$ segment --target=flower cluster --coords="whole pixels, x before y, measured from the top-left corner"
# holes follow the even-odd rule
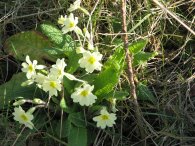
[[[94,48],[93,38],[93,36],[85,27],[81,33],[81,29],[77,26],[78,22],[78,18],[76,16],[74,20],[74,17],[72,13],[69,16],[65,15],[65,17],[61,16],[58,20],[58,22],[62,27],[62,33],[66,33],[70,31],[74,31],[77,35],[78,36],[82,36],[83,37],[78,37],[80,44],[78,48],[77,46],[76,53],[81,54],[82,54],[82,58],[80,58],[78,62],[81,68],[84,68],[87,73],[92,73],[96,70],[101,71],[102,65],[100,62],[102,59],[102,55],[95,46]],[[92,92],[94,88],[94,86],[90,86],[89,84],[84,84],[84,85],[77,88],[76,88],[74,93],[72,93],[71,97],[73,100],[73,102],[78,103],[82,106],[90,106],[95,103],[95,102],[97,98]],[[104,108],[100,111],[100,115],[93,118],[93,120],[97,122],[97,126],[105,130],[106,126],[111,127],[115,124],[116,116],[114,113],[108,113],[108,111]],[[73,5],[72,4],[68,10],[70,12],[71,12],[81,7],[80,6],[81,0],[76,0]],[[87,45],[87,49],[84,49],[85,43],[86,41]]]
[[[64,34],[69,32],[73,31],[79,36],[79,35],[83,37],[78,37],[80,43],[79,47],[77,47],[76,51],[77,53],[81,53],[83,56],[79,61],[79,63],[80,67],[85,69],[87,71],[85,72],[91,73],[95,70],[100,71],[102,66],[103,65],[99,62],[102,60],[102,54],[99,53],[101,52],[98,52],[97,48],[94,47],[93,42],[93,37],[91,33],[90,34],[86,27],[85,29],[84,27],[83,31],[77,26],[78,22],[78,17],[74,17],[74,13],[70,13],[69,16],[65,15],[64,18],[62,15],[58,20],[58,25],[59,23],[62,27],[62,31]],[[70,12],[71,12],[79,8],[81,8],[80,5],[81,1],[79,0],[78,0],[73,3],[68,10]],[[84,47],[83,47],[85,42],[87,42],[87,49],[89,50],[84,49]],[[92,51],[94,52],[89,52]]]
[[[63,87],[63,80],[64,76],[70,80],[74,80],[82,83],[79,87],[75,88],[75,90],[70,96],[74,103],[78,103],[82,106],[92,106],[96,101],[99,98],[91,92],[94,90],[94,85],[90,85],[85,81],[78,79],[73,75],[65,72],[65,68],[67,65],[64,58],[56,60],[56,63],[49,68],[43,65],[38,65],[36,60],[31,61],[29,56],[26,56],[26,62],[22,63],[22,71],[26,73],[27,80],[26,83],[29,84],[35,83],[38,87],[49,94],[49,97],[56,96],[56,98],[59,94]],[[99,52],[97,47],[94,47],[92,31],[90,33],[86,27],[82,30],[77,26],[79,21],[77,16],[76,18],[72,12],[80,8],[85,14],[90,14],[80,6],[82,0],[77,0],[72,4],[68,10],[70,13],[69,15],[61,16],[58,20],[58,24],[60,24],[62,28],[62,33],[65,34],[69,32],[75,32],[79,40],[79,44],[75,52],[82,55],[78,62],[81,68],[84,68],[87,74],[92,73],[95,71],[101,71],[102,66],[101,62],[103,55]],[[116,114],[110,113],[104,108],[100,111],[100,115],[93,118],[94,121],[97,122],[97,126],[105,130],[106,126],[111,127],[115,124]],[[19,106],[18,108],[16,107],[13,114],[16,121],[18,121],[31,129],[33,128],[33,124],[31,121],[33,118],[32,112],[26,112]]]
[[[37,61],[35,60],[31,61],[29,56],[26,56],[26,62],[22,63],[23,68],[22,69],[23,72],[25,72],[28,80],[28,83],[32,83],[31,84],[35,82],[39,88],[43,89],[46,92],[48,92],[50,97],[55,95],[56,96],[58,95],[58,91],[61,91],[62,85],[62,81],[64,76],[71,80],[77,80],[75,81],[85,82],[83,81],[78,79],[72,75],[68,73],[67,74],[64,70],[66,66],[66,64],[64,60],[64,58],[60,59],[57,59],[56,64],[52,65],[52,66],[49,71],[45,70],[43,71],[47,73],[48,74],[42,74],[41,72],[37,72],[38,69],[42,69],[46,68],[45,66],[41,65],[37,65]]]

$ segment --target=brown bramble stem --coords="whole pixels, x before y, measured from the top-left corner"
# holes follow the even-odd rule
[[[128,70],[128,79],[130,83],[130,90],[131,96],[133,99],[133,100],[135,107],[135,114],[140,135],[142,139],[145,137],[145,133],[143,128],[144,128],[143,124],[142,115],[141,113],[139,104],[137,100],[136,87],[134,79],[134,76],[132,64],[132,54],[129,52],[128,47],[128,38],[127,31],[126,14],[126,0],[121,0],[122,4],[122,32],[124,33],[123,38],[124,44],[125,54]]]

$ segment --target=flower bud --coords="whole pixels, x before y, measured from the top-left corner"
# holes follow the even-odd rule
[[[28,109],[27,113],[33,114],[33,113],[36,109],[36,107],[30,107],[32,108]]]
[[[21,99],[13,103],[13,106],[18,106],[23,104],[27,101],[25,99]]]
[[[33,101],[34,104],[44,104],[46,103],[42,100],[38,98],[34,98]]]

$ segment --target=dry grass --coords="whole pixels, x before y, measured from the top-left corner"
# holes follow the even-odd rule
[[[195,142],[195,113],[195,49],[195,36],[165,11],[160,8],[154,2],[147,0],[128,0],[127,15],[129,43],[142,38],[149,38],[149,43],[145,49],[147,51],[157,51],[160,53],[156,58],[149,62],[146,69],[136,67],[135,71],[139,81],[146,81],[158,101],[155,105],[149,102],[143,101],[139,101],[145,119],[143,128],[147,133],[146,139],[141,139],[137,133],[137,129],[131,100],[119,102],[117,106],[119,110],[118,114],[119,118],[118,123],[115,128],[115,133],[102,131],[98,131],[94,146],[107,145],[117,146],[140,145],[173,146],[180,145],[193,146]],[[5,39],[14,34],[23,31],[37,28],[37,25],[44,21],[52,21],[54,24],[60,14],[64,14],[68,4],[68,2],[61,0],[51,0],[41,2],[37,0],[16,0],[12,1],[0,1],[0,35],[1,37],[0,46],[2,46]],[[95,30],[95,41],[107,57],[115,46],[114,42],[121,38],[121,14],[119,1],[101,0],[93,14],[92,20]],[[195,0],[173,0],[171,1],[163,1],[163,5],[193,30],[195,30],[194,22],[195,20]],[[83,4],[88,10],[92,10],[95,3],[89,0],[85,0]],[[0,56],[0,71],[5,68],[1,62],[9,58],[2,52]],[[125,88],[128,83],[125,77],[125,72],[121,80],[121,86]],[[0,73],[0,82],[2,83],[8,71]],[[0,133],[0,146],[6,139]],[[4,130],[10,130],[15,133],[8,124]],[[0,115],[6,115],[7,111],[3,111]]]

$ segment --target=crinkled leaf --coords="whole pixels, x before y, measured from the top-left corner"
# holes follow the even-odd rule
[[[59,54],[63,53],[62,52],[55,48],[46,48],[43,50],[49,54],[49,55],[56,56]]]
[[[63,85],[65,89],[69,94],[73,93],[75,84],[75,81],[72,81],[70,80],[66,77],[64,77],[63,80]]]
[[[87,146],[87,129],[85,128],[72,126],[70,132],[70,133],[68,137],[68,146]]]
[[[110,93],[115,86],[119,81],[120,76],[124,67],[124,50],[121,48],[117,48],[114,53],[107,61],[104,66],[103,70],[102,70],[94,81],[95,89],[95,93],[98,97],[102,98],[109,93]]]
[[[145,85],[141,83],[140,82],[137,86],[137,95],[139,100],[147,101],[151,101],[151,102],[155,103],[156,99],[150,89]]]
[[[63,36],[63,34],[61,30],[60,30],[54,25],[50,23],[44,23],[40,25],[41,30],[43,34],[47,36],[50,41],[58,45],[62,45],[64,41]]]
[[[100,97],[102,97],[106,95],[111,92],[114,87],[118,82],[119,81],[120,73],[115,69],[111,67],[109,68],[108,68],[102,72],[100,74],[96,79],[94,84],[95,86],[95,94]]]
[[[67,72],[70,73],[74,73],[78,68],[79,67],[79,63],[78,62],[81,57],[81,55],[80,54],[76,54],[75,49],[73,52],[69,54],[68,59],[68,64],[66,68]]]
[[[61,123],[59,122],[57,122],[57,125],[55,129],[55,133],[59,136],[57,137],[60,137],[60,130],[61,132],[61,137],[64,138],[69,136],[71,128],[72,128],[72,126],[71,122],[67,119],[63,122],[62,126],[61,128]]]
[[[5,46],[5,50],[8,54],[12,55],[16,58],[24,61],[26,57],[26,55],[29,55],[31,60],[37,60],[38,62],[43,64],[46,61],[44,60],[55,61],[55,59],[44,51],[45,48],[51,48],[51,44],[50,41],[39,33],[35,31],[27,31],[25,32],[19,33],[14,35],[7,39],[4,46]]]
[[[116,98],[116,100],[125,100],[129,94],[128,92],[124,91],[114,91],[110,92],[107,96],[106,94],[105,98]]]
[[[132,54],[136,54],[142,50],[147,44],[148,42],[148,40],[139,40],[135,42],[133,42],[133,43],[128,46],[130,47],[128,47],[130,51]]]
[[[64,38],[64,43],[62,48],[58,48],[58,50],[61,50],[59,51],[64,52],[62,53],[68,57],[68,58],[66,70],[69,73],[73,73],[78,69],[79,65],[78,60],[80,59],[81,55],[76,53],[75,49],[76,43],[72,38],[71,36],[66,34],[65,36],[64,34],[63,40]]]
[[[125,63],[124,62],[125,53],[123,48],[121,47],[120,47],[116,48],[116,49],[113,54],[113,55],[109,57],[109,59],[105,62],[104,67],[105,68],[111,67],[112,66],[118,70],[123,70],[123,68]]]
[[[63,47],[61,47],[61,51],[64,52],[65,55],[67,56],[71,55],[73,51],[74,51],[76,55],[75,48],[76,44],[75,40],[73,40],[71,36],[67,34],[63,36],[64,42]]]
[[[40,90],[34,84],[29,86],[23,87],[21,86],[22,82],[26,81],[26,77],[24,73],[19,73],[15,75],[14,74],[10,81],[6,82],[6,83],[1,85],[0,88],[0,109],[4,106],[5,106],[11,101],[17,98],[18,97],[24,97],[24,99],[31,99],[35,97],[41,97],[43,96]]]
[[[68,119],[71,123],[78,127],[82,127],[85,128],[86,126],[84,117],[82,113],[80,112],[76,112],[78,113],[73,113],[69,114]]]
[[[133,64],[133,66],[141,65],[145,65],[147,62],[148,61],[157,55],[157,52],[154,52],[150,53],[141,51],[141,52],[138,53],[134,55]]]

